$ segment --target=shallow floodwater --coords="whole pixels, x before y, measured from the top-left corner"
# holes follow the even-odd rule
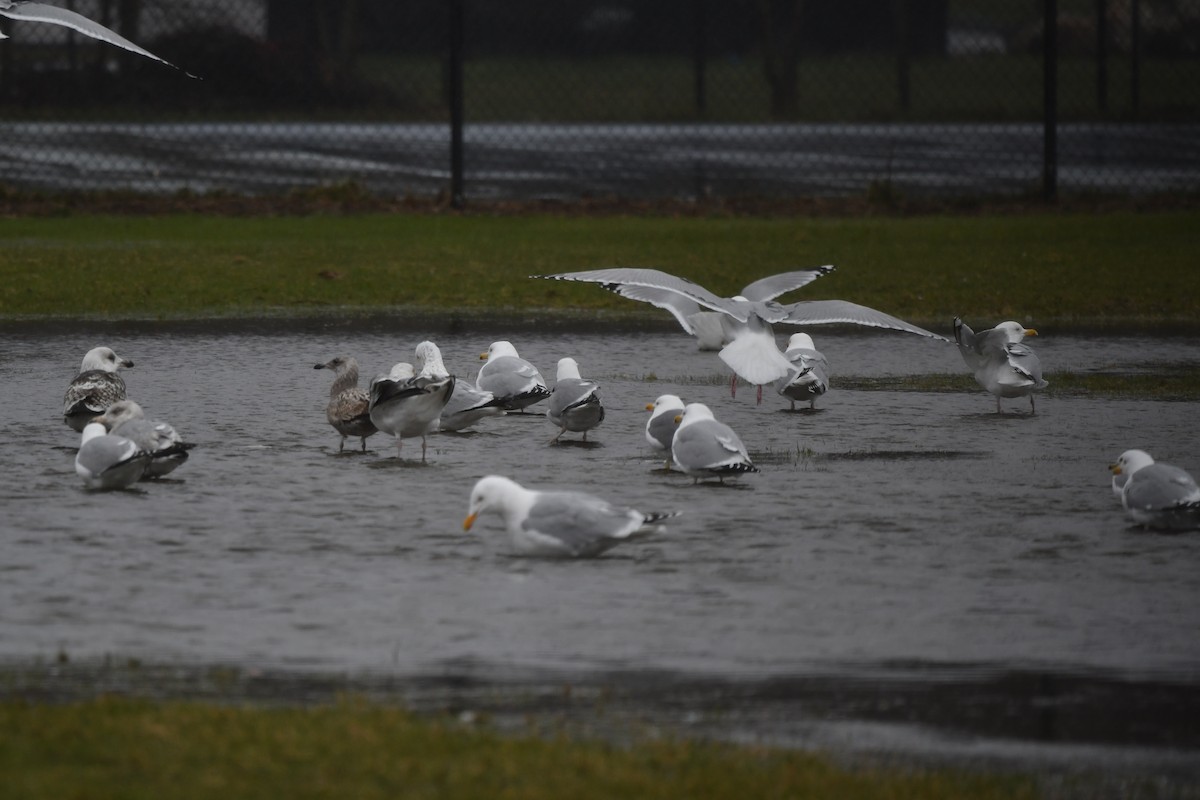
[[[983,390],[948,393],[838,390],[837,378],[965,372],[954,346],[892,333],[813,332],[834,377],[816,412],[792,413],[769,386],[760,407],[744,384],[731,399],[724,365],[680,333],[544,332],[497,327],[436,334],[378,323],[214,323],[11,325],[0,331],[0,376],[6,400],[1,451],[7,477],[0,489],[0,659],[104,656],[306,670],[415,674],[464,665],[588,670],[658,669],[739,678],[786,676],[917,663],[982,665],[1194,682],[1200,670],[1200,535],[1153,535],[1129,528],[1109,486],[1108,462],[1134,445],[1200,475],[1196,403],[1043,395],[1032,417],[1026,400],[1005,401],[1003,415]],[[359,358],[365,380],[411,354],[427,336],[438,342],[450,371],[472,380],[489,341],[506,337],[552,381],[557,358],[572,355],[585,376],[600,380],[608,416],[587,442],[549,443],[555,431],[540,414],[487,420],[469,433],[432,436],[426,465],[417,440],[405,442],[402,459],[382,433],[340,455],[323,410],[332,374],[312,366],[342,353]],[[85,350],[102,343],[137,363],[125,376],[130,396],[198,445],[175,478],[124,492],[88,493],[72,470],[78,437],[61,422],[61,398]],[[581,488],[644,510],[682,510],[664,535],[619,547],[595,561],[551,561],[514,558],[498,515],[483,515],[472,532],[462,531],[468,493],[477,477],[496,472],[537,488]],[[669,473],[643,438],[647,402],[667,392],[706,403],[739,433],[763,471],[721,487]],[[1060,335],[1032,340],[1048,370],[1124,372],[1200,360],[1200,339]]]

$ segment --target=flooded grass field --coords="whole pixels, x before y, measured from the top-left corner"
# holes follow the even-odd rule
[[[0,544],[0,653],[11,687],[51,681],[43,667],[88,680],[83,664],[144,663],[169,671],[221,665],[243,676],[274,676],[280,686],[317,674],[419,694],[422,679],[482,698],[494,686],[557,686],[570,681],[625,687],[633,707],[678,692],[682,708],[723,708],[723,736],[826,746],[1004,753],[1029,740],[1093,746],[1096,764],[1147,752],[1194,776],[1200,684],[1200,534],[1161,536],[1130,529],[1109,487],[1108,463],[1133,446],[1199,474],[1198,404],[1049,389],[1031,416],[1025,400],[1005,401],[1003,415],[984,391],[889,390],[889,378],[966,373],[954,346],[893,333],[812,331],[831,366],[832,388],[815,410],[792,413],[769,386],[760,407],[745,384],[731,399],[724,365],[683,334],[466,325],[422,330],[402,321],[329,321],[9,324],[0,329],[0,378],[5,386],[3,528]],[[584,377],[600,380],[608,417],[584,444],[572,433],[553,446],[554,427],[539,413],[486,420],[468,433],[431,436],[425,465],[417,441],[405,442],[403,459],[382,433],[343,453],[323,414],[331,374],[312,367],[339,354],[356,356],[366,378],[412,356],[425,337],[438,342],[451,372],[471,380],[490,341],[507,338],[551,380],[558,357],[574,356]],[[130,396],[198,446],[170,479],[108,494],[85,491],[71,465],[79,438],[60,419],[62,395],[85,351],[103,343],[137,364],[124,374]],[[499,516],[483,516],[470,533],[462,530],[470,487],[488,473],[504,474],[532,488],[581,488],[646,511],[682,511],[663,535],[619,547],[599,559],[567,562],[514,558]],[[663,458],[643,440],[647,403],[667,392],[707,404],[742,437],[762,472],[721,486],[662,471]],[[1200,338],[1043,333],[1033,344],[1051,374],[1151,375],[1200,365]],[[1047,697],[1062,714],[1053,730],[996,721],[1020,707],[1044,723]],[[862,720],[909,725],[903,737]]]

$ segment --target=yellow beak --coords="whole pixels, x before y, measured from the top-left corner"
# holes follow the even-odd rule
[[[680,424],[683,418],[683,416],[681,415],[677,415],[674,417],[674,421],[676,424]]]
[[[1122,469],[1120,465],[1116,464],[1112,464],[1108,466],[1113,475],[1118,475],[1122,474]]]
[[[480,354],[479,359],[482,360],[487,360],[488,358],[488,352],[484,352]]]
[[[463,526],[464,531],[466,530],[470,530],[475,521],[477,517],[477,513],[472,513],[467,516],[464,521]]]
[[[653,403],[650,403],[645,406],[645,410],[649,411],[653,411],[655,407]]]
[[[1029,328],[1031,329],[1025,329],[1024,334],[1027,336],[1038,336],[1037,330]]]

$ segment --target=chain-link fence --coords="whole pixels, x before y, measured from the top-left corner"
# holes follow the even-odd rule
[[[1200,0],[205,0],[54,0],[116,30],[202,80],[50,24],[0,19],[0,115],[0,183],[27,187],[262,192],[350,181],[387,195],[462,193],[468,198],[845,195],[881,186],[907,193],[990,195],[1062,190],[1131,193],[1200,189]]]

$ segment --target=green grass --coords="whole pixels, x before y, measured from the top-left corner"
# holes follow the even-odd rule
[[[612,266],[650,266],[689,277],[721,295],[735,294],[746,282],[770,273],[834,262],[839,270],[785,299],[850,299],[944,331],[957,313],[977,328],[1010,318],[1038,326],[1195,326],[1200,318],[1200,271],[1193,268],[1200,245],[1200,214],[1192,211],[1090,215],[1037,214],[984,217],[857,218],[751,218],[396,215],[243,218],[191,215],[153,217],[99,216],[0,219],[0,316],[181,317],[258,314],[270,309],[293,313],[349,308],[376,310],[417,307],[470,312],[553,309],[617,312],[664,318],[664,312],[611,295],[595,286],[527,279],[527,275]]]
[[[399,709],[352,701],[312,708],[258,708],[104,698],[65,705],[0,704],[0,766],[6,797],[31,800],[85,797],[93,799],[288,798],[528,798],[786,798],[1018,798],[1035,796],[1033,782],[1027,778],[964,774],[943,770],[882,770],[840,767],[826,758],[795,752],[680,741],[639,742],[628,746],[499,734],[455,723],[421,720]]]

